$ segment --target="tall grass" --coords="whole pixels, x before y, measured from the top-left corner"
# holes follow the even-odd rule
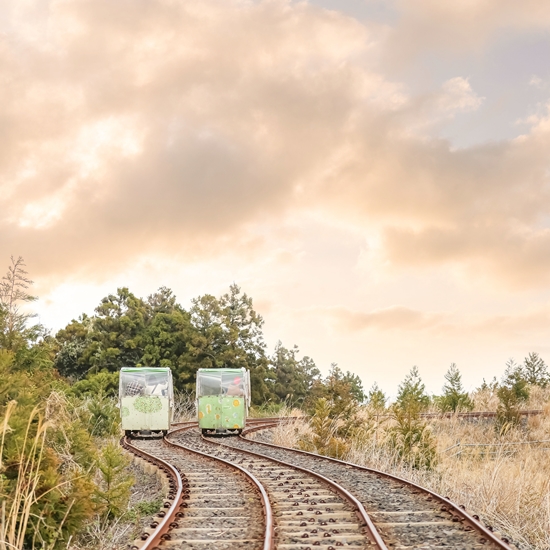
[[[362,431],[369,436],[352,439],[345,460],[393,474],[413,481],[463,505],[497,530],[505,533],[524,548],[543,550],[550,548],[550,443],[535,443],[550,440],[550,391],[535,388],[526,408],[544,408],[544,415],[530,417],[504,435],[497,434],[492,419],[473,421],[456,417],[430,419],[427,427],[436,444],[437,459],[431,469],[415,468],[397,456],[388,441],[394,421],[389,415],[380,415],[366,407],[361,410],[362,421],[369,429]],[[311,438],[314,432],[314,424],[305,418],[293,424],[283,424],[273,431],[273,443],[299,448],[304,439]],[[481,401],[490,409],[495,410],[497,404],[489,390],[482,395],[473,396],[478,406]],[[468,447],[468,444],[481,444],[485,446]]]
[[[7,406],[2,425],[2,432],[0,442],[0,476],[1,480],[0,491],[2,498],[0,525],[0,550],[23,549],[31,514],[32,507],[45,496],[44,492],[38,494],[42,474],[41,465],[44,454],[44,445],[49,424],[45,422],[37,406],[30,413],[21,447],[18,472],[15,486],[8,496],[5,492],[6,482],[4,473],[6,468],[3,460],[6,437],[11,430],[9,423],[17,405],[16,401],[11,401]],[[52,548],[61,532],[62,523],[59,527],[57,536],[50,545],[41,544],[43,548]],[[35,541],[33,536],[33,548]],[[30,434],[34,431],[34,435]]]
[[[195,395],[191,393],[176,391],[174,397],[174,407],[173,422],[183,422],[193,420],[196,418],[196,414]]]

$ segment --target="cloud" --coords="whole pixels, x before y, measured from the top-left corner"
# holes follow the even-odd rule
[[[177,3],[159,2],[49,2],[43,17],[29,17],[41,12],[32,2],[28,12],[12,4],[10,31],[1,38],[0,65],[7,76],[0,109],[4,131],[0,138],[0,180],[3,202],[0,226],[3,236],[2,253],[9,247],[34,258],[38,270],[73,269],[84,263],[116,263],[162,243],[167,247],[200,247],[237,229],[245,223],[286,206],[302,173],[315,161],[316,152],[330,147],[330,132],[343,123],[353,101],[354,86],[369,88],[368,75],[346,66],[346,59],[366,46],[365,29],[353,20],[302,5],[294,6],[282,1],[255,5],[236,1],[223,3],[190,1]]]
[[[529,85],[541,89],[544,87],[544,82],[542,78],[537,75],[533,75],[529,81]]]
[[[236,0],[220,3],[213,0],[149,1],[70,0],[43,4],[10,2],[3,8],[6,22],[0,41],[0,69],[6,80],[0,90],[0,128],[1,255],[22,254],[37,275],[119,269],[153,251],[188,259],[215,254],[224,247],[254,242],[257,256],[266,252],[254,234],[259,223],[275,228],[285,216],[300,222],[307,213],[353,225],[380,243],[377,253],[389,269],[457,264],[509,285],[541,285],[549,273],[547,223],[550,205],[547,155],[550,133],[547,114],[538,118],[527,133],[516,140],[456,150],[433,134],[434,124],[479,108],[483,101],[464,76],[456,76],[428,94],[412,95],[402,83],[389,81],[377,67],[390,46],[357,20],[307,4],[276,0],[255,3]],[[454,21],[474,23],[472,43],[489,30],[498,3],[489,0],[453,6],[427,0],[416,2],[416,11],[403,4],[402,41],[429,26],[424,43],[430,45]],[[506,1],[498,25],[541,25],[531,16],[514,23],[515,7]]]
[[[400,306],[394,306],[364,313],[343,308],[335,308],[323,311],[324,313],[334,320],[341,331],[359,331],[367,329],[382,330],[382,331],[393,330],[422,330],[438,325],[444,318],[441,314],[431,313],[426,313],[406,307]]]
[[[388,31],[387,60],[401,66],[417,56],[436,51],[439,56],[448,54],[461,55],[467,52],[481,51],[504,30],[509,34],[516,33],[541,31],[546,32],[550,23],[550,14],[544,3],[537,0],[527,0],[521,3],[510,0],[465,0],[461,2],[441,2],[437,0],[397,0],[395,4],[399,22]]]
[[[474,92],[468,80],[462,77],[455,77],[445,82],[442,87],[442,93],[436,104],[437,108],[443,112],[453,116],[456,113],[472,111],[478,109],[484,98],[478,97]]]
[[[541,338],[547,334],[547,327],[550,320],[550,308],[547,303],[541,306],[521,311],[507,312],[495,314],[490,313],[447,311],[427,311],[399,305],[366,311],[360,311],[344,307],[324,308],[317,308],[314,313],[326,318],[338,333],[345,334],[372,332],[379,334],[399,332],[403,334],[414,334],[437,338],[450,338],[454,341],[466,338],[489,338],[498,340],[509,339],[517,341]]]

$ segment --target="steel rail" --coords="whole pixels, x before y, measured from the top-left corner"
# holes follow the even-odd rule
[[[376,547],[380,550],[389,550],[386,545],[363,505],[359,500],[342,486],[330,479],[316,472],[303,467],[288,463],[279,459],[275,459],[255,452],[227,446],[220,442],[217,442],[203,436],[201,436],[203,440],[213,444],[228,448],[237,453],[244,453],[258,458],[267,459],[276,463],[292,469],[300,471],[318,479],[327,484],[338,494],[347,501],[355,508],[358,518],[367,529],[367,536]],[[256,426],[253,430],[262,429]]]
[[[166,443],[170,446],[184,449],[187,451],[219,461],[237,470],[254,484],[261,494],[262,506],[264,511],[265,525],[264,543],[263,550],[274,550],[274,524],[272,507],[265,489],[259,480],[252,474],[238,465],[217,457],[212,456],[197,450],[187,447],[184,445],[169,440],[170,436],[190,429],[195,426],[188,426],[186,427],[178,428],[170,432],[165,438]]]
[[[260,441],[249,440],[243,435],[263,429],[268,429],[276,425],[267,424],[263,427],[257,425],[249,429],[245,429],[239,437],[245,441],[267,446],[272,448],[285,450],[300,454],[330,461],[361,470],[398,482],[430,495],[449,508],[451,513],[463,519],[464,522],[494,543],[500,548],[504,550],[510,550],[511,548],[508,544],[508,538],[501,539],[494,534],[491,530],[481,523],[477,516],[473,516],[467,513],[465,509],[453,503],[451,500],[413,482],[385,472],[330,457],[292,448],[277,445]]]
[[[168,506],[169,510],[158,512],[163,515],[162,519],[150,534],[145,531],[142,535],[142,540],[146,540],[139,550],[152,550],[158,547],[164,539],[163,538],[171,528],[178,526],[175,521],[182,503],[183,489],[183,484],[181,476],[177,469],[169,463],[134,446],[124,437],[121,441],[122,446],[138,456],[142,457],[147,461],[155,464],[162,470],[169,474],[175,481],[177,485],[175,495],[170,490],[168,494],[174,496],[172,503]],[[167,507],[169,496],[163,506]],[[137,547],[132,546],[132,549]]]

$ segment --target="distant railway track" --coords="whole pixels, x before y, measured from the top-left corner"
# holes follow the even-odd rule
[[[170,478],[170,488],[163,510],[133,548],[151,549],[178,548],[205,549],[315,549],[334,550],[338,547],[378,549],[447,548],[467,550],[477,549],[511,549],[510,545],[477,519],[445,498],[409,482],[384,473],[340,461],[241,437],[201,438],[195,423],[183,423],[175,427],[164,440],[124,440],[125,447],[149,461],[156,462]],[[285,419],[249,419],[245,434],[274,427]]]
[[[454,417],[463,418],[496,418],[498,412],[490,411],[471,411],[467,412],[462,412],[454,413],[450,412],[442,413],[422,413],[420,416],[424,418],[450,418]],[[528,417],[543,414],[544,410],[540,409],[534,410],[522,410],[518,411],[518,415]]]

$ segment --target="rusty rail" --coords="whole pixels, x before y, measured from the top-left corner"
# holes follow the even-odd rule
[[[448,508],[451,513],[459,518],[471,527],[494,543],[500,548],[504,550],[511,550],[507,538],[501,539],[494,534],[491,529],[482,524],[478,516],[472,516],[467,513],[465,509],[455,504],[448,498],[442,496],[413,482],[388,473],[347,462],[337,459],[301,450],[286,447],[260,441],[253,441],[254,443],[278,449],[287,450],[307,456],[323,459],[368,472],[389,479],[393,480],[430,495]],[[255,426],[249,429],[245,429],[239,437],[245,441],[249,441],[244,436],[245,434],[276,426],[267,422],[265,426]]]
[[[361,502],[342,486],[330,479],[314,471],[270,457],[269,460],[281,465],[303,472],[322,481],[327,484],[337,493],[351,504],[355,508],[358,518],[367,529],[367,535],[378,550],[389,550],[381,537],[364,507]],[[238,452],[265,459],[265,456],[248,450],[238,449]],[[264,429],[268,426],[275,426],[280,422],[273,422],[251,428],[251,430],[256,431],[260,429]],[[216,444],[210,439],[202,437],[203,439],[213,444]],[[218,445],[223,446],[223,443],[217,443]]]
[[[163,538],[174,525],[177,516],[181,513],[180,508],[182,503],[183,489],[183,482],[178,470],[167,462],[159,458],[149,454],[142,450],[130,444],[125,436],[121,441],[121,445],[129,451],[151,463],[154,463],[160,469],[172,477],[173,481],[177,485],[175,494],[170,490],[168,498],[172,495],[173,499],[171,505],[167,500],[163,506],[169,510],[158,512],[162,519],[150,534],[145,531],[142,535],[142,540],[146,540],[139,550],[146,550],[153,549],[162,543]],[[131,550],[138,550],[138,546],[133,546]]]
[[[190,448],[178,443],[169,440],[170,435],[185,431],[192,427],[187,425],[186,427],[178,428],[172,431],[166,436],[165,440],[168,445],[178,448],[178,447],[190,452],[221,462],[237,470],[254,484],[260,493],[264,512],[265,523],[264,542],[263,550],[274,550],[274,524],[272,507],[267,494],[263,486],[255,476],[238,465],[217,457],[212,456],[197,450]]]

